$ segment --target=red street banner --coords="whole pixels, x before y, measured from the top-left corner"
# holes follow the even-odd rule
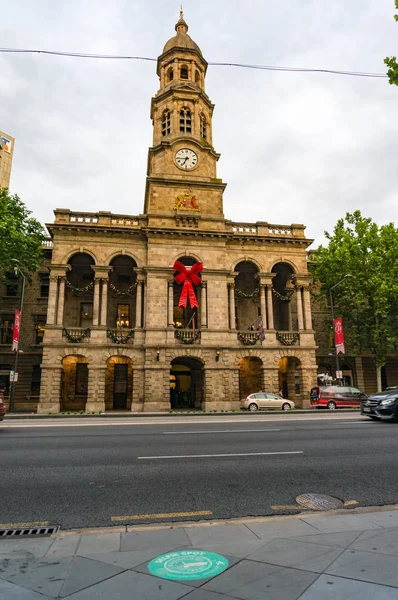
[[[342,320],[341,316],[334,319],[335,346],[336,348],[336,354],[343,353],[345,353],[344,336]]]
[[[14,323],[13,336],[12,347],[12,351],[17,351],[18,349],[19,340],[20,326],[20,312],[19,310],[15,310]]]

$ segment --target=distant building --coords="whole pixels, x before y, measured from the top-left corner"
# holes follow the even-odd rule
[[[11,173],[15,139],[9,135],[0,130],[0,188],[9,188]]]

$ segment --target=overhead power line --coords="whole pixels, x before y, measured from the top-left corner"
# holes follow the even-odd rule
[[[295,67],[271,66],[239,63],[219,62],[209,62],[209,66],[222,66],[271,71],[298,72],[335,74],[349,76],[375,78],[388,78],[387,74],[337,70],[313,68]],[[6,48],[0,48],[0,53],[33,54],[41,54],[77,58],[97,59],[108,60],[129,60],[148,61],[157,62],[156,58],[122,55],[109,55],[101,54],[79,53],[44,50],[28,49]]]

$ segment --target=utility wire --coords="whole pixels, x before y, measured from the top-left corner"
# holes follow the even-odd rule
[[[337,70],[294,67],[283,67],[248,64],[221,62],[209,62],[209,66],[224,66],[251,69],[270,71],[301,72],[314,73],[322,73],[361,77],[376,78],[388,78],[387,74]],[[0,53],[33,54],[41,54],[77,58],[99,59],[112,60],[135,60],[157,62],[156,58],[122,55],[108,55],[84,53],[61,52],[57,51],[26,49],[4,48],[0,48]]]

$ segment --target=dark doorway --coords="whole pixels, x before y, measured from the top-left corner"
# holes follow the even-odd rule
[[[114,364],[114,388],[113,409],[127,409],[128,384],[128,364]]]

